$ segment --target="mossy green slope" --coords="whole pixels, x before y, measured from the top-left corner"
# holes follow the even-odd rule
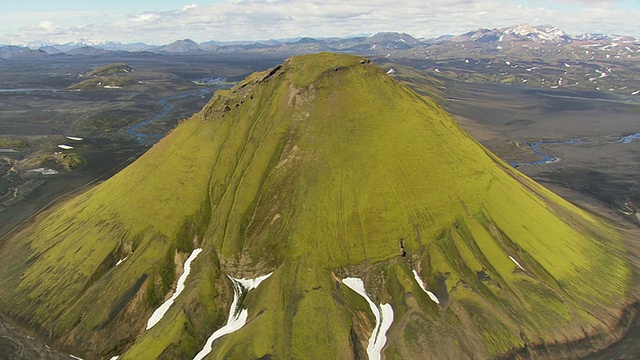
[[[42,215],[36,224],[12,236],[1,246],[0,305],[4,311],[35,325],[64,345],[81,347],[88,355],[107,357],[121,354],[125,359],[194,357],[210,334],[224,324],[233,293],[225,273],[237,277],[253,277],[273,271],[273,275],[244,299],[243,306],[250,310],[247,326],[216,341],[210,358],[363,358],[374,321],[365,301],[340,283],[342,276],[361,276],[374,301],[391,303],[395,314],[384,352],[387,358],[490,358],[530,345],[577,338],[602,332],[614,324],[630,287],[631,267],[623,260],[620,233],[599,219],[572,206],[500,161],[462,131],[445,112],[429,100],[401,85],[365,59],[345,55],[319,54],[291,58],[277,68],[251,76],[231,90],[218,92],[204,110],[181,125],[136,162],[111,179]],[[185,289],[160,324],[144,332],[147,317],[172,288],[186,256],[195,246],[205,249],[194,263]],[[416,270],[442,302],[437,306],[418,286],[411,271]]]
[[[134,71],[132,67],[127,64],[123,63],[112,63],[103,65],[91,70],[84,74],[85,77],[108,76],[120,74],[128,74]]]
[[[118,88],[129,87],[139,83],[138,81],[132,77],[132,72],[135,70],[130,66],[123,63],[113,63],[100,66],[82,75],[85,80],[80,81],[70,86],[68,90],[84,90]]]

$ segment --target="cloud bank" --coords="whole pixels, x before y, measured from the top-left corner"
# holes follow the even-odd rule
[[[310,0],[224,0],[216,3],[206,5],[195,3],[184,5],[170,11],[148,11],[117,16],[109,15],[113,20],[105,21],[95,14],[80,16],[70,12],[42,13],[30,18],[31,24],[9,29],[0,27],[0,43],[24,43],[36,41],[59,43],[88,39],[95,41],[145,42],[151,44],[165,44],[179,39],[190,38],[199,42],[210,40],[226,41],[279,39],[306,36],[314,37],[353,36],[386,31],[406,32],[417,37],[434,37],[445,34],[457,34],[483,27],[498,28],[524,23],[554,25],[572,34],[598,32],[640,36],[640,32],[634,19],[640,19],[640,6],[635,1],[564,0],[551,5],[541,1],[521,1],[489,0],[485,1],[457,0],[451,1],[435,0],[427,2],[412,0],[396,2],[373,0],[364,1]]]

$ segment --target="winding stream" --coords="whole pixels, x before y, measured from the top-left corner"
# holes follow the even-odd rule
[[[587,139],[571,139],[569,140],[547,141],[538,141],[527,144],[540,159],[534,161],[512,162],[508,163],[513,167],[517,167],[521,165],[539,165],[552,163],[560,161],[560,158],[544,153],[540,150],[540,145],[571,145],[591,142]],[[628,144],[632,142],[636,139],[640,139],[640,132],[621,137],[616,140],[607,141],[606,143],[617,143]]]
[[[29,93],[36,92],[59,92],[61,91],[57,89],[37,88],[0,88],[0,93],[17,94]]]
[[[160,140],[164,135],[160,134],[156,134],[138,131],[141,128],[151,123],[161,119],[168,115],[170,111],[174,108],[172,101],[198,95],[202,98],[207,94],[212,92],[214,90],[206,88],[207,89],[201,89],[197,92],[193,92],[167,97],[159,100],[159,104],[162,106],[162,110],[158,113],[127,128],[125,132],[135,136],[138,143],[143,144],[151,145]]]

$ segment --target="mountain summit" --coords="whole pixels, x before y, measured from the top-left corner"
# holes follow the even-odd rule
[[[462,130],[438,105],[403,86],[365,58],[324,53],[291,58],[269,71],[253,74],[230,90],[218,92],[201,112],[184,122],[130,166],[107,181],[41,214],[32,225],[15,233],[0,246],[0,309],[14,317],[33,325],[57,343],[92,358],[148,359],[157,358],[380,358],[491,358],[523,350],[534,352],[537,345],[610,335],[630,286],[631,269],[621,256],[621,234],[599,219],[567,203],[495,157]]]
[[[498,29],[489,29],[483,28],[453,37],[451,41],[458,42],[468,42],[468,41],[485,43],[492,42],[510,42],[515,41],[517,42],[530,41],[538,43],[565,43],[573,41],[571,37],[559,28],[548,25],[532,26],[528,24],[522,24],[520,25]]]

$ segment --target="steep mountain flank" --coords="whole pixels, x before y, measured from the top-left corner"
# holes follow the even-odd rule
[[[107,181],[45,212],[31,225],[12,235],[0,248],[0,310],[34,326],[60,344],[83,352],[88,357],[131,359],[156,358],[194,358],[211,334],[226,325],[232,331],[214,340],[204,358],[362,358],[377,351],[387,358],[489,358],[507,355],[526,347],[574,340],[607,332],[616,325],[631,285],[631,268],[623,259],[622,236],[613,227],[561,199],[495,157],[464,132],[437,105],[396,82],[381,69],[363,58],[327,53],[296,57],[266,72],[253,74],[230,91],[219,91],[202,111],[183,123],[134,163]],[[147,322],[156,308],[170,297],[174,303],[147,331]]]

